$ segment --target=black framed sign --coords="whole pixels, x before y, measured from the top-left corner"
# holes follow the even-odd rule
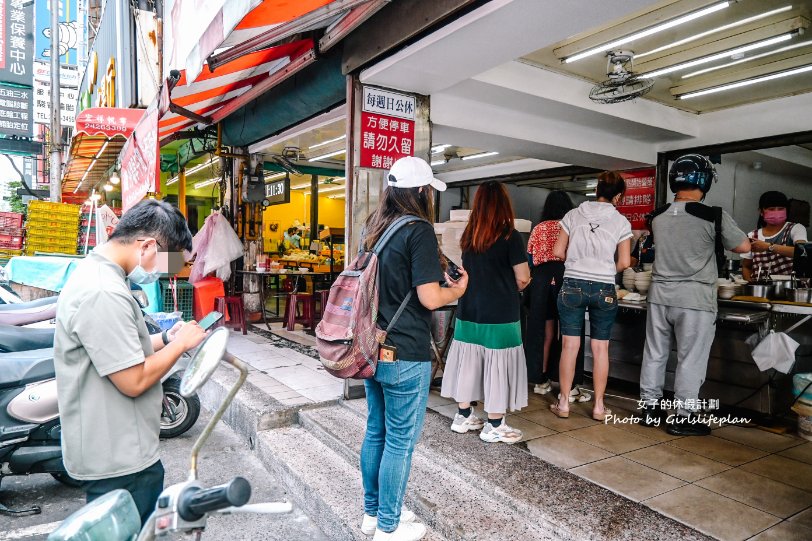
[[[265,183],[265,198],[268,202],[269,206],[271,205],[286,204],[290,202],[290,182],[288,177]]]

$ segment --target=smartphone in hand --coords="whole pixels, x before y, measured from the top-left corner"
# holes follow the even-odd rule
[[[221,320],[224,316],[223,314],[217,311],[212,311],[199,321],[198,324],[204,331],[208,330],[214,325]]]
[[[459,267],[451,260],[446,256],[444,255],[445,260],[447,265],[446,272],[451,279],[456,282],[462,277],[462,274]]]

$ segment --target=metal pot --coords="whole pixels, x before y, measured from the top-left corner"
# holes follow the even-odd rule
[[[776,299],[782,299],[786,298],[786,291],[793,287],[793,280],[775,280],[771,282],[774,289],[774,295]]]
[[[812,303],[812,289],[808,288],[798,288],[796,289],[786,289],[785,291],[787,300],[794,302],[807,303]]]
[[[758,284],[751,284],[744,286],[744,295],[746,296],[770,299],[774,294],[774,288],[772,285]]]

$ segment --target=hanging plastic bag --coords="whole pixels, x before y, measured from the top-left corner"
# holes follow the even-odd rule
[[[785,374],[789,373],[795,361],[795,352],[800,344],[784,332],[777,332],[772,331],[752,350],[752,356],[760,370],[764,371],[770,368],[775,368],[776,370]]]
[[[211,234],[207,247],[207,252],[204,261],[204,267],[203,271],[206,276],[216,271],[217,277],[225,281],[229,279],[231,274],[230,262],[243,257],[243,244],[226,219],[221,214],[211,215],[209,220],[213,222]]]
[[[193,248],[189,258],[195,257],[189,278],[189,282],[194,284],[204,278],[206,275],[204,271],[206,257],[213,227],[213,222],[212,217],[220,213],[214,213],[205,219],[203,226],[193,238]]]

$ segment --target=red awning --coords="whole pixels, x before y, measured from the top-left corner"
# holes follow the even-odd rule
[[[75,135],[72,140],[68,158],[63,175],[62,184],[63,192],[72,194],[76,191],[87,192],[104,177],[110,166],[114,164],[123,146],[144,114],[144,109],[108,108],[89,108],[77,114]]]
[[[181,72],[181,77],[170,94],[172,103],[215,122],[224,116],[224,110],[228,107],[234,106],[237,99],[241,105],[248,98],[265,91],[288,69],[304,64],[304,59],[315,59],[312,40],[306,39],[249,54],[222,66],[213,72],[206,66],[200,76],[192,83],[188,83],[185,71]],[[163,139],[173,133],[194,126],[200,122],[170,111],[159,122],[159,138]]]

